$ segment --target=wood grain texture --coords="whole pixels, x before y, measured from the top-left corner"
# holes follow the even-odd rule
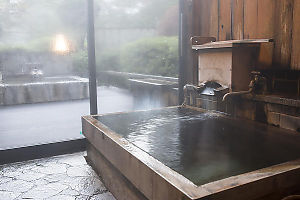
[[[218,0],[213,0],[209,1],[205,0],[194,0],[193,3],[193,19],[194,29],[193,31],[194,35],[200,36],[211,37],[218,37]]]
[[[274,23],[275,5],[275,1],[273,0],[258,0],[257,3],[257,27],[256,38],[258,39],[269,38],[273,38],[274,36]]]
[[[219,40],[228,40],[232,39],[231,28],[231,0],[219,0]]]
[[[284,69],[290,69],[291,54],[292,42],[292,38],[293,16],[293,10],[294,0],[279,0],[281,1],[276,1],[274,31],[275,46],[273,59],[274,57],[273,63],[277,68]]]
[[[291,63],[291,69],[296,70],[300,70],[300,0],[294,0],[293,20],[292,41],[292,46]]]
[[[262,45],[259,58],[259,68],[264,69],[272,68],[285,69],[300,70],[300,0],[194,0],[194,10],[193,20],[198,23],[194,23],[193,28],[194,35],[215,37],[218,41],[234,39],[274,39],[274,43],[270,44]]]
[[[253,39],[257,38],[257,34],[258,16],[258,0],[244,0],[244,38],[247,39]]]
[[[232,38],[235,39],[240,40],[244,38],[244,0],[232,0],[232,30],[233,28],[232,33],[233,33]]]
[[[210,6],[210,26],[209,35],[210,37],[214,37],[218,40],[219,40],[218,38],[219,36],[218,31],[219,21],[218,17],[219,7],[218,0],[211,0],[209,1],[211,5]]]

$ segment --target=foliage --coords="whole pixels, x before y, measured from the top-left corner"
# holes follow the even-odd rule
[[[87,51],[85,50],[81,50],[76,52],[71,55],[72,57],[73,72],[77,75],[87,77],[88,75],[88,58]]]
[[[38,52],[49,52],[50,47],[49,42],[50,40],[51,42],[51,38],[47,37],[41,37],[27,42],[19,43],[8,45],[4,45],[0,43],[0,52],[7,52],[18,51],[29,52],[27,53],[33,52],[31,53]]]
[[[155,38],[151,38],[139,40],[131,43],[121,48],[120,52],[116,51],[110,51],[103,55],[99,55],[98,64],[98,70],[103,71],[111,70],[114,71],[120,71],[147,74],[178,77],[178,41],[177,37],[157,37]]]

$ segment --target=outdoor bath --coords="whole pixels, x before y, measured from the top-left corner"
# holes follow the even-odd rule
[[[117,199],[153,199],[157,200],[176,199],[271,199],[280,195],[295,191],[300,184],[300,162],[299,158],[300,148],[298,144],[300,140],[300,136],[285,130],[251,121],[234,119],[224,114],[186,106],[184,107],[172,107],[146,111],[142,111],[94,116],[86,116],[82,118],[83,132],[89,142],[87,158],[90,163],[101,176],[105,184]]]

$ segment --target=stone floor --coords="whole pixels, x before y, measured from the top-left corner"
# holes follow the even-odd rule
[[[87,163],[84,158],[85,152],[65,155],[28,161],[18,163],[8,164],[0,166],[0,200],[38,199],[61,200],[115,200],[111,193],[107,190],[97,175]]]

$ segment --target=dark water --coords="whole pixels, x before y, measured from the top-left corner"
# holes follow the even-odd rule
[[[150,111],[138,112],[116,115],[110,115],[99,117],[98,118],[102,123],[163,163],[181,174],[196,184],[199,185],[218,180],[243,173],[248,172],[295,159],[300,157],[300,137],[296,135],[286,135],[286,133],[275,133],[269,126],[252,125],[236,120],[229,120],[212,113],[203,113],[189,109],[183,108],[166,108],[168,109]]]

